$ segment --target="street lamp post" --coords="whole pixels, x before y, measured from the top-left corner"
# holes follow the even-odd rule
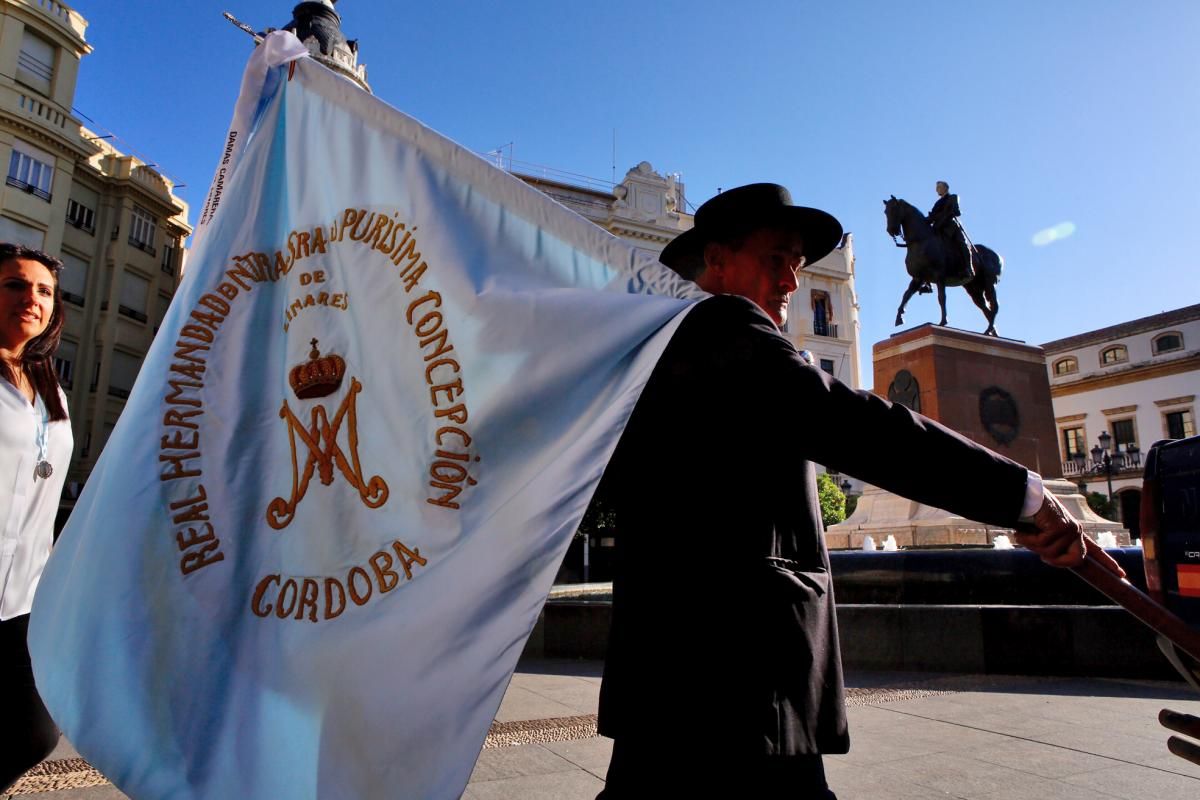
[[[1100,472],[1102,467],[1107,480],[1108,498],[1111,504],[1113,500],[1112,478],[1113,472],[1113,459],[1109,451],[1110,447],[1113,443],[1112,437],[1106,430],[1098,435],[1099,444],[1092,448],[1091,452],[1095,471]],[[1114,455],[1119,455],[1119,443],[1115,445]]]
[[[590,577],[590,567],[589,562],[590,540],[591,536],[589,532],[584,535],[583,550],[583,582],[588,584]]]
[[[851,498],[850,493],[853,486],[849,480],[842,480],[839,487],[842,491],[846,505],[846,516],[848,519],[850,515],[850,506],[849,502]]]

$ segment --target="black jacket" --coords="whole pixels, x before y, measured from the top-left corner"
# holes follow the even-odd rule
[[[949,193],[938,198],[931,210],[927,218],[931,226],[936,230],[940,232],[953,227],[953,220],[961,215],[957,195]]]
[[[616,511],[617,544],[612,627],[600,699],[599,733],[610,737],[653,742],[680,735],[728,758],[846,752],[849,745],[833,594],[812,462],[966,517],[1001,525],[1013,525],[1024,500],[1026,469],[899,405],[850,388],[801,360],[793,346],[755,305],[742,297],[720,296],[701,302],[684,320],[648,380],[599,490]]]

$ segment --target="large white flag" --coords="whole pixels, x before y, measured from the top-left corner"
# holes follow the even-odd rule
[[[290,34],[276,33],[252,57],[231,134],[183,281],[120,419],[45,572],[34,607],[30,636],[38,683],[50,711],[82,754],[133,798],[454,798],[463,791],[491,721],[565,549],[650,371],[698,289],[552,201],[311,61]]]

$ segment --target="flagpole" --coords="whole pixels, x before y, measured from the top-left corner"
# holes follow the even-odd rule
[[[230,12],[226,11],[222,14],[228,21],[241,30],[254,38],[256,44],[261,44],[264,38],[249,26],[236,18]]]

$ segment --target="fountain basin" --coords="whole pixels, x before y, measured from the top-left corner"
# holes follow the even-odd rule
[[[1159,652],[1149,629],[1069,571],[1048,567],[1027,550],[953,549],[831,553],[843,662],[848,669],[899,670],[1040,675],[1073,675],[1178,680],[1177,675]],[[604,658],[612,605],[602,588],[592,584],[584,596],[575,596],[568,587],[556,587],[555,597],[547,602],[526,646],[527,656],[599,659]],[[1140,548],[1115,548],[1108,551],[1122,565],[1136,586],[1145,587]],[[698,582],[695,591],[713,590]]]

